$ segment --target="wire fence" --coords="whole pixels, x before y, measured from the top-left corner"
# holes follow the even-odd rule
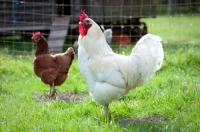
[[[77,41],[79,35],[78,30],[79,15],[81,10],[85,10],[89,17],[96,21],[101,26],[102,30],[107,29],[111,29],[113,33],[112,41],[109,44],[113,46],[126,45],[134,45],[139,38],[147,33],[154,33],[164,38],[163,42],[169,44],[180,44],[184,42],[186,44],[199,44],[200,28],[199,24],[200,16],[200,1],[196,0],[122,0],[47,0],[0,0],[0,50],[7,50],[13,53],[28,54],[33,53],[36,45],[32,42],[31,37],[34,31],[40,31],[46,37],[48,41],[52,40],[51,35],[53,38],[55,43],[62,39],[61,44],[58,44],[52,45],[53,50],[57,45],[61,46],[58,52],[62,52],[70,46],[73,46],[74,42]],[[58,37],[63,36],[65,37]]]

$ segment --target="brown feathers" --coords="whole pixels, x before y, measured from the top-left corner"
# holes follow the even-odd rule
[[[50,96],[54,96],[56,92],[55,87],[56,86],[61,85],[65,81],[68,76],[68,72],[74,58],[75,52],[74,54],[73,48],[69,47],[65,53],[52,55],[49,53],[48,44],[46,40],[43,36],[41,36],[40,32],[36,32],[35,34],[34,32],[32,39],[33,37],[34,42],[37,43],[37,46],[33,63],[34,69],[35,74],[40,78],[43,83],[50,85]]]

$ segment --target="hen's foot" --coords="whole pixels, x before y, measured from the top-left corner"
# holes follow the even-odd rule
[[[49,97],[53,97],[57,94],[56,90],[52,90],[54,91],[50,91],[48,94]]]

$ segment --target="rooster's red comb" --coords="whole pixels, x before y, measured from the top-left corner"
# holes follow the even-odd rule
[[[42,34],[38,31],[34,33],[33,35],[34,36],[32,37],[37,36]]]
[[[87,14],[85,14],[85,10],[81,11],[82,12],[79,16],[81,22],[82,21],[86,18],[88,18]]]

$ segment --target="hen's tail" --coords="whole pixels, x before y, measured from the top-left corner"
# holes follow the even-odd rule
[[[132,55],[138,58],[138,64],[140,67],[140,72],[143,77],[146,78],[145,80],[153,75],[156,71],[160,69],[162,65],[164,57],[164,53],[161,41],[163,40],[158,36],[150,34],[146,34],[148,35],[145,35],[138,41],[131,54]]]

